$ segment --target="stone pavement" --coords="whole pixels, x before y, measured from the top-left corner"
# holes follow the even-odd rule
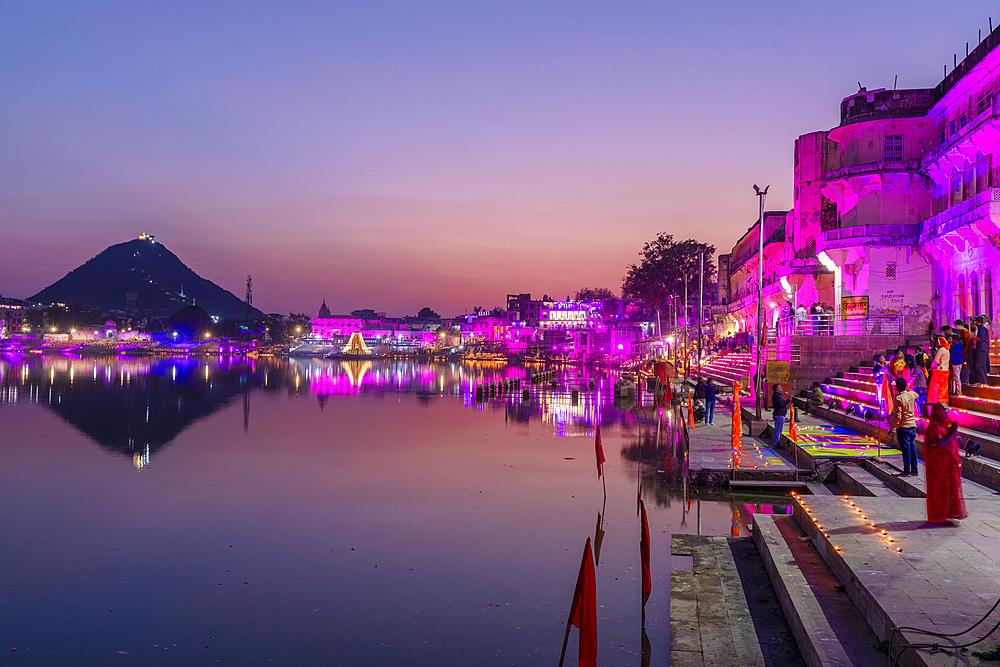
[[[968,518],[953,525],[939,526],[927,523],[924,499],[899,497],[827,496],[799,496],[795,508],[795,518],[813,540],[815,546],[877,636],[883,640],[892,639],[892,659],[899,657],[899,665],[933,665],[980,664],[972,654],[947,647],[984,637],[1000,619],[1000,610],[994,611],[982,625],[955,639],[941,638],[910,631],[893,635],[893,628],[905,626],[945,633],[963,632],[983,617],[1000,597],[1000,496],[974,487],[967,496]],[[994,648],[1000,641],[996,634],[972,648],[979,651]],[[941,650],[902,648],[906,644],[939,644]]]
[[[688,464],[691,478],[694,484],[720,485],[730,478],[747,479],[792,479],[798,470],[799,475],[808,475],[810,471],[803,466],[797,469],[786,453],[774,450],[758,439],[745,434],[741,438],[742,445],[736,464],[737,473],[733,474],[733,454],[731,444],[732,417],[729,408],[719,407],[716,411],[713,425],[697,424],[694,429],[687,427],[690,440]],[[748,433],[745,426],[742,433]]]
[[[760,558],[750,538],[711,537],[675,534],[672,539],[672,554],[691,556],[694,570],[671,572],[670,663],[673,667],[758,667],[762,666],[791,667],[803,664],[795,641],[789,629]]]

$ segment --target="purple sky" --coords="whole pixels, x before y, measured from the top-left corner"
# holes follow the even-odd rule
[[[621,278],[645,241],[663,231],[729,248],[757,217],[753,183],[771,183],[768,209],[791,207],[792,144],[797,135],[837,125],[841,98],[865,87],[922,87],[936,85],[954,53],[987,32],[992,2],[967,1],[960,11],[944,11],[938,2],[743,3],[449,2],[394,3],[130,2],[67,3],[0,0],[0,224],[5,242],[0,269],[0,294],[25,298],[110,245],[150,232],[201,275],[242,296],[246,273],[254,275],[255,304],[267,311],[315,311],[324,297],[335,313],[365,306],[402,316],[427,305],[447,315],[504,303],[508,291],[563,297],[583,286],[620,288]]]

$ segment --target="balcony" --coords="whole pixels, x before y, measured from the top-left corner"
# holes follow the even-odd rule
[[[895,224],[893,225],[859,225],[830,230],[822,233],[817,244],[817,251],[840,248],[862,246],[883,246],[914,245],[918,243],[920,225],[912,224]]]
[[[824,181],[831,181],[872,174],[885,173],[915,173],[920,169],[920,160],[904,160],[902,161],[879,161],[847,166],[825,172]]]
[[[753,244],[738,257],[730,260],[730,275],[734,274],[748,262],[752,258],[757,254],[758,250],[757,244]],[[764,242],[765,251],[768,246],[775,243],[780,243],[785,241],[785,226],[783,222]]]
[[[993,220],[1000,220],[1000,188],[988,188],[955,206],[951,207],[940,213],[927,219],[922,223],[919,238],[922,243],[945,236],[954,231],[966,226],[986,227],[977,231],[987,234],[1000,232]]]

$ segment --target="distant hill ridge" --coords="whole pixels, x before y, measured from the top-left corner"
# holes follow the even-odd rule
[[[110,246],[82,265],[71,271],[63,278],[27,299],[32,302],[49,303],[81,304],[91,309],[122,310],[126,309],[126,295],[132,293],[136,296],[135,307],[137,312],[154,311],[169,315],[184,307],[193,303],[202,307],[211,315],[223,319],[242,319],[246,317],[246,306],[243,300],[212,282],[199,276],[154,237],[143,234],[139,238]],[[251,307],[250,318],[262,317],[262,312]]]

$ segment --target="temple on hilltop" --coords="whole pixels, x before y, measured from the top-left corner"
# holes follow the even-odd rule
[[[841,101],[839,126],[799,136],[794,145],[793,210],[766,212],[763,217],[763,257],[758,221],[719,260],[719,304],[714,315],[719,333],[750,333],[758,331],[758,275],[763,261],[763,312],[767,335],[766,358],[789,361],[792,367],[813,368],[814,379],[822,379],[824,373],[900,345],[927,345],[929,332],[954,321],[984,314],[992,324],[999,308],[993,273],[1000,265],[1000,28],[996,29],[933,88],[898,90],[861,88]]]

